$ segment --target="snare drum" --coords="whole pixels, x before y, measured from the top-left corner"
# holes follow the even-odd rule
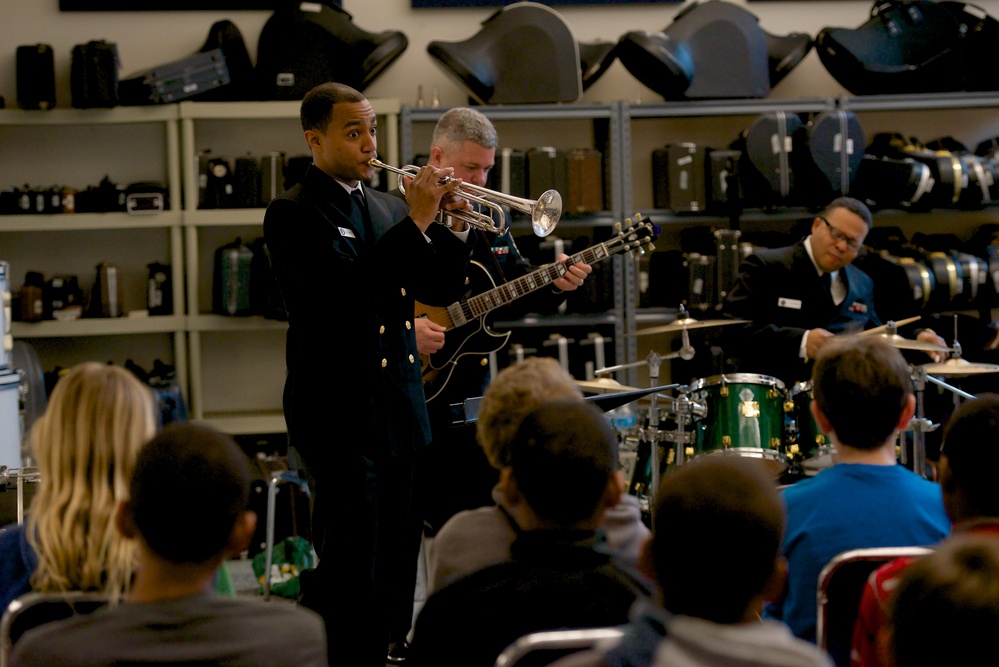
[[[776,477],[787,469],[787,461],[783,449],[786,392],[784,383],[775,377],[752,374],[730,374],[699,379],[690,386],[691,399],[707,406],[707,416],[697,420],[694,425],[695,439],[692,457],[720,454],[735,455],[762,459],[767,462]]]
[[[828,437],[821,430],[811,411],[811,405],[813,401],[812,381],[796,382],[791,391],[791,401],[793,405],[793,424],[789,426],[786,450],[788,459],[793,468],[797,469],[807,475],[813,475],[833,465],[833,446]]]

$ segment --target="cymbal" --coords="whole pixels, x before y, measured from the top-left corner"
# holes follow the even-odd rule
[[[908,339],[898,335],[876,334],[876,337],[883,338],[892,346],[901,349],[918,350],[932,352],[952,352],[951,348],[921,341]]]
[[[601,377],[594,380],[575,380],[576,385],[585,392],[601,394],[610,394],[631,391],[639,391],[639,388],[622,385],[612,378]]]
[[[995,373],[999,372],[999,365],[982,363],[972,362],[959,358],[953,358],[940,363],[936,363],[924,364],[922,367],[928,375],[958,376],[978,374]]]
[[[691,318],[685,318],[676,320],[668,324],[650,328],[638,330],[624,335],[629,336],[639,336],[681,331],[685,326],[688,330],[698,328],[720,326],[745,323],[749,320],[734,319],[702,320],[695,320]]]
[[[886,324],[860,332],[858,335],[862,336],[867,335],[874,335],[882,332],[886,330],[888,325]],[[921,316],[915,316],[893,322],[896,327],[900,327],[917,321],[921,319]]]

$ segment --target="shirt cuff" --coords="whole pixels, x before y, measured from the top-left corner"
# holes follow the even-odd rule
[[[807,360],[807,340],[810,330],[806,330],[802,336],[801,341],[799,347],[799,358]]]

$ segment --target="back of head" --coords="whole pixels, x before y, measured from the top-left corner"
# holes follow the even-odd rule
[[[306,94],[302,101],[300,109],[300,118],[303,131],[315,130],[323,133],[329,124],[335,104],[344,103],[356,103],[366,101],[365,96],[349,86],[340,83],[328,82],[316,86]]]
[[[751,600],[762,593],[773,574],[783,537],[785,518],[784,505],[764,464],[756,460],[737,457],[712,457],[682,466],[663,478],[655,502],[652,550],[656,579],[663,596],[664,607],[672,612],[726,624],[743,621]]]
[[[869,231],[873,224],[873,218],[870,210],[866,204],[854,198],[843,196],[835,199],[828,204],[823,213],[823,217],[828,217],[829,212],[835,209],[844,209],[852,213],[863,220],[866,224]]]
[[[864,450],[872,450],[882,445],[894,431],[913,391],[910,370],[900,352],[885,341],[875,337],[848,337],[828,340],[821,348],[814,365],[812,377],[814,399],[831,424],[841,444]]]
[[[497,134],[490,120],[479,111],[465,107],[457,107],[447,111],[439,119],[432,136],[432,145],[441,147],[447,152],[459,147],[467,140],[485,148],[496,148],[498,142]]]
[[[498,469],[510,465],[510,443],[524,417],[545,401],[564,399],[582,400],[582,395],[574,380],[554,359],[542,357],[530,357],[501,371],[490,383],[484,394],[476,424],[476,437],[491,464]]]
[[[237,517],[247,508],[252,477],[248,458],[230,437],[206,426],[186,424],[168,427],[148,444],[137,461],[131,485],[131,506],[136,528],[149,548],[162,558],[175,563],[203,563],[224,555]]]
[[[519,490],[534,513],[543,520],[568,527],[593,516],[598,509],[616,467],[617,451],[616,436],[603,413],[594,406],[578,400],[547,401],[524,418],[510,444],[511,468]]]
[[[920,665],[960,665],[981,664],[994,650],[994,631],[999,625],[999,540],[993,535],[967,535],[951,537],[934,553],[924,556],[906,569],[891,600],[889,617],[893,629],[892,642],[897,667],[910,667]]]
[[[995,472],[999,467],[999,450],[996,446],[999,441],[999,394],[982,394],[978,398],[964,402],[950,417],[945,431],[942,452],[950,473],[944,488],[945,494],[951,494],[956,487],[967,505],[962,510],[969,516],[955,517],[963,520],[978,517],[999,517],[999,491],[995,483]]]
[[[127,497],[128,485],[139,450],[155,432],[156,424],[151,393],[133,374],[123,368],[95,363],[84,363],[73,368],[57,381],[44,414],[35,422],[30,435],[31,446],[41,474],[41,483],[28,520],[28,537],[39,556],[39,565],[32,578],[33,588],[45,592],[64,590],[105,590],[114,594],[123,590],[131,577],[133,548],[116,534],[114,516],[117,502]]]

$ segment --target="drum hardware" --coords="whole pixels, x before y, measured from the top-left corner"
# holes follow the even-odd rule
[[[707,417],[707,407],[691,400],[685,385],[671,385],[667,388],[677,388],[678,396],[672,400],[669,412],[676,415],[676,429],[668,432],[660,431],[660,407],[658,401],[661,388],[657,387],[661,364],[665,361],[677,358],[688,360],[693,358],[696,350],[690,344],[687,332],[687,323],[693,321],[686,318],[686,312],[682,304],[678,312],[679,318],[671,330],[683,333],[681,350],[662,355],[653,350],[649,352],[646,360],[599,369],[595,372],[598,376],[611,374],[619,370],[648,364],[650,383],[654,388],[648,391],[651,397],[646,427],[640,430],[640,440],[650,445],[651,472],[648,484],[633,484],[631,489],[640,495],[639,486],[648,491],[646,498],[654,498],[659,488],[661,460],[659,443],[664,441],[678,443],[676,448],[670,450],[670,456],[675,456],[676,465],[682,465],[693,453],[693,448],[684,446],[692,442],[693,433],[687,433],[687,425],[695,415]],[[654,503],[649,502],[650,513]]]
[[[575,342],[575,339],[570,339],[559,333],[553,333],[549,335],[548,339],[542,342],[542,347],[556,347],[558,360],[563,370],[569,373],[569,368],[568,345]]]

